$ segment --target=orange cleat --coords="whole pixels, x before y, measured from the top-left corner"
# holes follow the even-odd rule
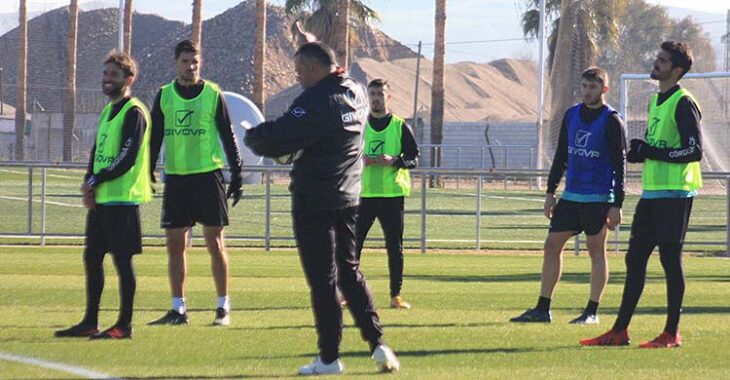
[[[581,346],[625,346],[630,344],[630,339],[627,330],[619,331],[609,330],[609,331],[597,337],[593,338],[588,338],[580,340],[579,342]]]
[[[681,346],[682,342],[682,338],[678,331],[675,336],[665,331],[653,340],[645,342],[643,342],[638,346],[641,348],[675,348]]]
[[[88,337],[92,340],[105,339],[128,339],[132,337],[132,328],[124,328],[120,326],[113,326],[113,327]]]

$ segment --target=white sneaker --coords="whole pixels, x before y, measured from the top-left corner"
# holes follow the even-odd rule
[[[375,361],[379,371],[384,372],[396,372],[400,369],[400,364],[395,354],[392,349],[385,345],[378,345],[374,351],[372,357]]]
[[[223,308],[220,307],[216,309],[215,318],[213,322],[213,325],[218,326],[229,326],[231,322],[230,319],[230,312],[227,310]]]
[[[317,356],[313,362],[307,365],[300,367],[297,374],[304,376],[323,375],[338,375],[344,373],[344,366],[342,362],[339,358],[331,363],[330,364],[326,364],[322,361],[320,356]]]

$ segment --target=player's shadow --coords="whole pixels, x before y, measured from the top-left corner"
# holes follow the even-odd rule
[[[730,313],[730,306],[686,306],[682,308],[682,314],[686,315],[699,314],[726,314]],[[666,306],[660,306],[656,307],[638,307],[633,315],[666,315],[667,311]],[[601,312],[607,315],[616,314],[618,311],[618,307],[602,307]]]
[[[397,329],[432,328],[477,328],[495,326],[504,325],[504,323],[498,322],[473,322],[469,323],[441,323],[419,324],[402,324],[398,323],[392,324],[383,324],[383,327],[389,329]]]
[[[193,380],[200,379],[262,379],[285,378],[296,378],[301,377],[296,375],[296,373],[290,374],[279,374],[257,375],[245,375],[247,374],[233,375],[207,376],[188,376],[184,377],[178,376],[160,376],[138,377],[125,377],[119,379],[121,380],[151,380],[156,379],[160,380],[175,379],[189,379]],[[375,375],[380,375],[380,373],[351,371],[346,371],[346,377],[371,377]]]
[[[730,282],[730,276],[726,275],[712,275],[690,274],[685,274],[686,279],[692,282],[698,281],[711,282]]]
[[[522,210],[488,211],[484,210],[480,212],[482,216],[504,216],[537,215],[541,215],[543,209],[520,209]],[[477,211],[461,209],[463,210],[453,209],[437,209],[429,208],[427,211],[427,215],[438,216],[475,216]],[[407,215],[421,215],[421,209],[410,209],[403,212]],[[539,225],[540,228],[545,228],[545,225]]]
[[[421,324],[401,324],[397,323],[393,324],[383,324],[383,327],[389,330],[392,329],[403,329],[426,328],[477,328],[502,325],[504,324],[500,322],[484,322],[480,323],[443,323]],[[314,329],[313,324],[307,324],[303,325],[274,326],[250,327],[229,327],[228,330],[255,331],[297,330],[307,330]],[[345,324],[344,327],[355,329],[358,327],[353,324]]]
[[[536,224],[514,225],[491,225],[483,224],[481,227],[482,230],[491,230],[492,234],[497,230],[505,230],[509,231],[514,230],[540,230],[540,231],[544,230],[546,226],[543,224]]]
[[[482,282],[486,283],[519,282],[540,282],[541,277],[540,273],[527,273],[523,274],[497,275],[450,275],[434,274],[412,275],[403,276],[408,279],[427,281],[457,283],[477,283]],[[561,278],[561,282],[566,282],[582,284],[590,282],[589,273],[587,272],[564,272]],[[623,276],[616,275],[609,278],[609,283],[614,284],[621,284],[625,281]],[[651,276],[647,279],[654,279]]]
[[[401,358],[414,357],[444,356],[447,355],[462,355],[467,354],[471,355],[478,354],[517,354],[553,351],[560,350],[575,350],[576,346],[573,345],[569,346],[553,346],[544,348],[528,347],[522,347],[518,348],[514,347],[475,348],[434,349],[396,350],[397,356]],[[341,353],[341,357],[364,357],[369,358],[370,354],[365,351],[360,351],[356,352],[349,352]]]
[[[259,307],[235,307],[231,309],[232,312],[247,311],[281,311],[304,310],[309,310],[312,308],[309,306],[263,306]],[[157,312],[164,313],[170,310],[169,309],[157,308],[143,308],[135,308],[135,312],[139,311],[148,312]],[[212,312],[213,310],[209,308],[188,308],[186,312]],[[101,308],[100,311],[118,311],[118,308],[109,307],[111,308]]]
[[[688,228],[688,232],[722,232],[726,231],[727,226],[723,225],[690,225]]]

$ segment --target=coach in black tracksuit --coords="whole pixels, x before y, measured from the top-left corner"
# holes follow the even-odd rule
[[[368,102],[364,87],[335,66],[334,53],[325,45],[315,42],[301,46],[295,56],[295,67],[298,79],[304,90],[283,116],[248,130],[244,142],[258,155],[276,157],[301,151],[300,157],[294,161],[291,173],[292,212],[294,233],[300,258],[310,289],[318,337],[319,355],[312,365],[300,368],[300,374],[320,374],[319,368],[337,364],[341,366],[339,359],[339,348],[342,332],[342,310],[335,294],[338,284],[349,303],[349,307],[364,339],[369,343],[371,352],[387,348],[382,341],[383,333],[371,294],[359,269],[356,247],[356,220],[362,168],[362,133],[368,114]]]

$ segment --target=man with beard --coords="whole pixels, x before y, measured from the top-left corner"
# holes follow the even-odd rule
[[[168,255],[168,269],[172,298],[172,308],[161,318],[150,323],[154,325],[182,325],[188,323],[187,307],[184,290],[187,270],[186,255],[186,245],[191,227],[197,223],[201,223],[207,249],[210,255],[212,273],[218,298],[213,325],[226,326],[230,324],[229,275],[228,259],[225,249],[223,228],[229,224],[227,198],[233,198],[232,207],[237,204],[242,194],[241,157],[226,105],[218,84],[200,78],[201,55],[197,45],[188,39],[177,44],[175,51],[175,67],[177,71],[177,79],[162,87],[155,98],[152,113],[152,128],[151,149],[153,170],[163,142],[165,146],[164,168],[165,172],[165,187],[162,210],[162,226],[165,230]],[[225,191],[222,170],[226,157],[231,171],[229,188]]]
[[[630,344],[628,327],[644,287],[648,260],[655,247],[659,248],[660,261],[666,276],[667,298],[667,317],[663,332],[653,340],[641,343],[640,348],[675,348],[683,343],[678,327],[685,287],[681,255],[694,197],[702,185],[700,162],[702,158],[700,126],[701,114],[697,102],[691,93],[677,83],[691,68],[693,61],[692,51],[686,43],[665,40],[653,64],[651,78],[659,82],[659,92],[650,99],[647,122],[646,141],[632,138],[627,158],[630,163],[644,163],[642,175],[642,194],[634,213],[628,250],[625,259],[627,272],[623,294],[618,316],[611,330],[595,338],[580,340],[582,346],[604,345],[609,346],[621,346]]]
[[[132,256],[142,252],[140,214],[137,206],[152,199],[150,176],[149,129],[150,116],[146,108],[140,100],[130,96],[130,88],[137,74],[136,62],[128,54],[111,52],[104,61],[102,90],[110,100],[101,113],[95,145],[91,149],[89,167],[80,190],[83,195],[83,204],[88,210],[86,229],[86,245],[83,257],[86,277],[86,312],[81,322],[67,329],[56,331],[55,337],[84,337],[89,336],[93,339],[116,339],[131,338],[133,305],[136,287],[136,280],[132,264]],[[119,278],[120,292],[120,312],[117,322],[109,329],[99,332],[98,323],[99,304],[104,285],[103,258],[108,251],[112,253]]]
[[[390,275],[390,307],[398,309],[410,309],[411,305],[401,297],[404,262],[403,252],[404,200],[410,193],[410,180],[408,169],[416,168],[419,153],[412,130],[403,119],[391,113],[388,104],[390,100],[390,88],[388,82],[382,79],[374,79],[368,85],[368,94],[370,105],[370,113],[363,136],[364,144],[361,200],[357,220],[357,251],[360,258],[366,237],[376,218],[379,220],[384,234]]]
[[[583,102],[570,108],[564,116],[557,147],[549,175],[543,214],[550,220],[549,234],[545,242],[540,294],[536,307],[509,321],[514,322],[552,322],[550,306],[554,290],[560,278],[562,270],[562,252],[566,241],[583,230],[586,235],[588,251],[591,259],[590,294],[588,302],[582,313],[569,323],[576,324],[599,324],[597,311],[608,277],[608,266],[606,254],[607,232],[621,222],[621,208],[624,197],[624,186],[626,146],[623,122],[617,112],[604,102],[604,96],[609,88],[608,74],[602,68],[592,67],[584,71],[581,76],[581,90]],[[565,188],[556,206],[555,192],[564,173],[566,177]]]

